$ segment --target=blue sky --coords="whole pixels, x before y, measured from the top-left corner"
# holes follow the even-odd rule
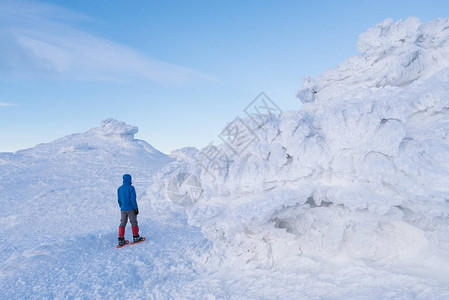
[[[401,1],[212,1],[109,1],[105,0],[49,1],[0,0],[0,152],[26,148],[98,126],[101,120],[112,117],[140,128],[136,138],[145,140],[166,153],[184,146],[202,147],[219,140],[218,135],[226,124],[237,116],[245,117],[243,110],[262,90],[285,111],[300,108],[300,103],[294,95],[301,86],[301,78],[308,75],[315,76],[357,53],[356,44],[359,34],[387,18],[398,20],[414,15],[424,21],[448,16],[449,1]]]

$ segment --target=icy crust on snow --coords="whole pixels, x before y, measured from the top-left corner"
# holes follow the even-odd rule
[[[327,71],[315,79],[308,77],[304,79],[303,86],[297,95],[303,103],[315,101],[322,103],[332,101],[345,101],[351,98],[361,98],[384,95],[408,85],[417,80],[424,80],[443,69],[449,67],[449,19],[439,19],[422,24],[417,18],[411,17],[395,22],[390,18],[363,33],[359,37],[357,47],[361,54],[349,58],[335,68]]]
[[[217,157],[210,168],[201,167],[202,154],[214,149],[182,149],[172,155],[178,159],[164,168],[156,175],[154,185],[149,188],[154,207],[185,211],[190,224],[200,227],[207,238],[213,242],[215,254],[229,264],[244,265],[250,263],[269,268],[291,262],[292,258],[311,258],[315,261],[339,265],[361,260],[372,266],[389,269],[396,268],[394,272],[408,272],[419,277],[419,272],[430,274],[446,284],[449,264],[449,139],[449,69],[446,65],[447,41],[446,18],[421,25],[415,17],[395,22],[388,20],[362,34],[358,46],[365,54],[348,60],[334,70],[328,71],[314,81],[317,85],[314,93],[306,86],[299,95],[305,103],[300,111],[285,113],[281,116],[258,116],[257,123],[250,119],[243,120],[258,137],[240,156],[233,155],[226,144],[217,147],[229,157]],[[177,206],[170,202],[166,187],[171,178],[180,173],[195,174],[200,180],[204,191],[200,199],[187,208]],[[419,53],[414,60],[408,54]],[[314,95],[304,100],[306,94]],[[410,64],[404,63],[407,56]]]

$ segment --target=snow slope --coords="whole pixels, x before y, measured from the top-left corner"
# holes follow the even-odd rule
[[[158,287],[160,282],[192,277],[192,271],[185,267],[193,264],[182,254],[208,245],[198,230],[186,228],[182,223],[184,219],[160,220],[157,226],[150,219],[151,209],[142,198],[154,172],[172,160],[143,141],[134,139],[137,128],[115,120],[109,119],[102,122],[100,127],[92,129],[85,133],[71,135],[49,143],[15,153],[0,153],[0,192],[1,196],[0,235],[0,290],[3,298],[21,299],[86,298],[133,298],[128,289],[140,288],[136,295],[170,293],[168,289]],[[141,214],[140,222],[141,232],[158,241],[149,247],[141,245],[118,252],[114,247],[117,242],[117,230],[120,216],[117,203],[116,188],[121,185],[123,173],[131,173],[137,191]],[[183,248],[183,252],[175,251],[172,242]],[[142,289],[146,284],[151,291]],[[129,227],[126,237],[130,238]],[[181,235],[178,228],[184,228]]]
[[[2,200],[0,206],[3,215],[0,222],[5,227],[12,227],[28,236],[33,236],[34,242],[38,238],[44,239],[47,232],[53,235],[72,233],[87,234],[94,228],[100,229],[109,228],[110,214],[116,207],[116,189],[121,183],[121,176],[127,172],[134,175],[134,185],[142,191],[148,186],[152,174],[161,166],[170,161],[168,157],[155,149],[146,142],[134,139],[137,128],[111,119],[102,122],[100,127],[92,129],[86,133],[70,135],[48,144],[41,144],[33,148],[12,153],[1,153],[0,158],[0,175]],[[7,231],[1,231],[1,239],[9,243],[17,243],[17,236]],[[72,219],[76,216],[77,220]]]
[[[439,19],[424,24],[414,17],[401,21],[386,20],[360,35],[358,46],[361,53],[314,79],[307,78],[297,96],[304,102],[301,110],[277,115],[269,113],[232,121],[220,135],[230,137],[224,144],[203,149],[185,148],[174,151],[169,158],[145,142],[134,139],[137,128],[111,119],[103,121],[100,127],[15,153],[0,153],[0,223],[3,229],[0,233],[0,292],[4,298],[25,299],[52,298],[122,299],[448,299],[449,295],[449,158],[449,19]],[[119,215],[115,194],[123,173],[131,173],[138,194],[140,231],[149,237],[149,242],[115,250]]]

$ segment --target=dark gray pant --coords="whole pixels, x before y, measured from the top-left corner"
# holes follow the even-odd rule
[[[134,211],[135,210],[130,210],[132,211],[121,211],[121,220],[120,227],[126,227],[128,221],[128,217],[132,226],[138,226],[137,217]]]

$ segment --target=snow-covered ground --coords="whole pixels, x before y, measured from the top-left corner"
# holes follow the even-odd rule
[[[136,128],[114,120],[105,120],[98,128],[15,153],[0,153],[1,239],[0,291],[5,298],[200,299],[449,299],[449,19],[440,19],[423,24],[416,17],[397,22],[388,20],[360,35],[358,46],[360,53],[314,79],[307,78],[297,96],[304,102],[301,110],[277,114],[263,113],[232,121],[221,134],[226,143],[201,149],[185,148],[174,151],[169,158],[145,142],[134,139]],[[115,194],[123,173],[132,173],[138,196],[141,232],[150,239],[147,243],[115,250],[119,214]]]

